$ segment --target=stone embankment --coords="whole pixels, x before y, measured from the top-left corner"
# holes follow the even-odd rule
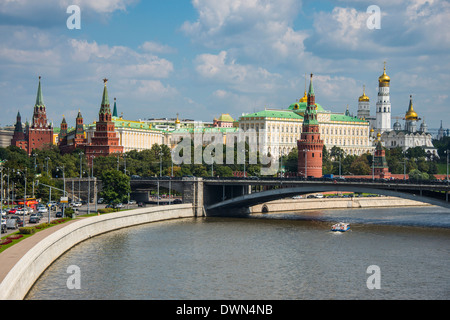
[[[313,210],[326,209],[364,208],[389,207],[420,206],[429,206],[429,204],[410,200],[393,197],[354,197],[352,198],[317,198],[295,199],[287,199],[277,200],[254,206],[250,208],[250,213],[270,213],[288,211]]]
[[[40,275],[59,257],[71,248],[79,243],[97,235],[119,229],[153,222],[174,219],[195,217],[192,204],[182,204],[180,205],[163,206],[124,211],[84,218],[78,218],[59,226],[55,226],[39,232],[7,249],[0,254],[0,300],[17,300],[24,299],[26,295]]]

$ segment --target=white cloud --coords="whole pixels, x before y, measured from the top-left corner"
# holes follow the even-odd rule
[[[186,21],[181,28],[194,42],[209,48],[225,50],[242,59],[250,59],[256,62],[274,65],[288,63],[293,59],[297,59],[304,50],[303,42],[307,37],[307,33],[303,31],[294,31],[293,22],[301,8],[301,1],[295,0],[228,0],[220,1],[194,0],[193,4],[199,15],[198,20],[194,22]]]
[[[250,65],[242,65],[237,63],[233,60],[229,61],[226,51],[221,51],[218,55],[210,54],[203,54],[198,56],[195,61],[197,73],[204,78],[220,83],[226,84],[230,88],[236,91],[243,92],[263,92],[265,93],[272,92],[281,85],[282,79],[281,75],[275,73],[271,73],[263,68]]]
[[[148,52],[158,54],[175,53],[177,50],[175,48],[155,42],[149,41],[143,43],[140,47],[141,50]]]

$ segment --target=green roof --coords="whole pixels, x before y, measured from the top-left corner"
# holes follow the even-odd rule
[[[359,122],[363,123],[368,121],[366,121],[355,117],[348,116],[343,114],[331,114],[330,116],[330,120],[333,121],[350,122]]]
[[[307,102],[298,102],[291,104],[288,108],[288,110],[306,110],[307,104]],[[321,104],[316,103],[317,111],[320,112],[325,112],[324,108],[320,105]],[[296,105],[298,105],[298,109],[296,109]]]
[[[294,119],[298,119],[302,120],[303,118],[302,116],[290,110],[265,110],[242,116],[240,117],[242,118],[260,117],[267,118],[275,118]]]

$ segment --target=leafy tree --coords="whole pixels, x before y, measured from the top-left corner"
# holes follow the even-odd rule
[[[113,202],[123,202],[127,200],[128,194],[131,190],[130,185],[130,178],[123,173],[115,169],[109,169],[101,172],[100,177],[101,182],[102,180],[103,189],[99,196],[104,198],[106,202],[110,203]]]

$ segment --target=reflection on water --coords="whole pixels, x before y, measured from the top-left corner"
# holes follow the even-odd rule
[[[93,238],[76,246],[49,267],[30,292],[26,299],[286,299],[450,299],[450,273],[448,268],[450,241],[449,210],[433,207],[418,208],[331,210],[262,215],[256,215],[249,219],[224,218],[184,219],[150,224],[116,231]],[[372,265],[379,265],[381,273],[381,290],[368,290],[366,283],[368,277],[367,268]],[[81,290],[68,290],[66,283],[69,276],[66,269],[71,265],[78,265],[81,271]],[[344,220],[351,223],[352,229],[345,233],[329,232],[332,222]]]

